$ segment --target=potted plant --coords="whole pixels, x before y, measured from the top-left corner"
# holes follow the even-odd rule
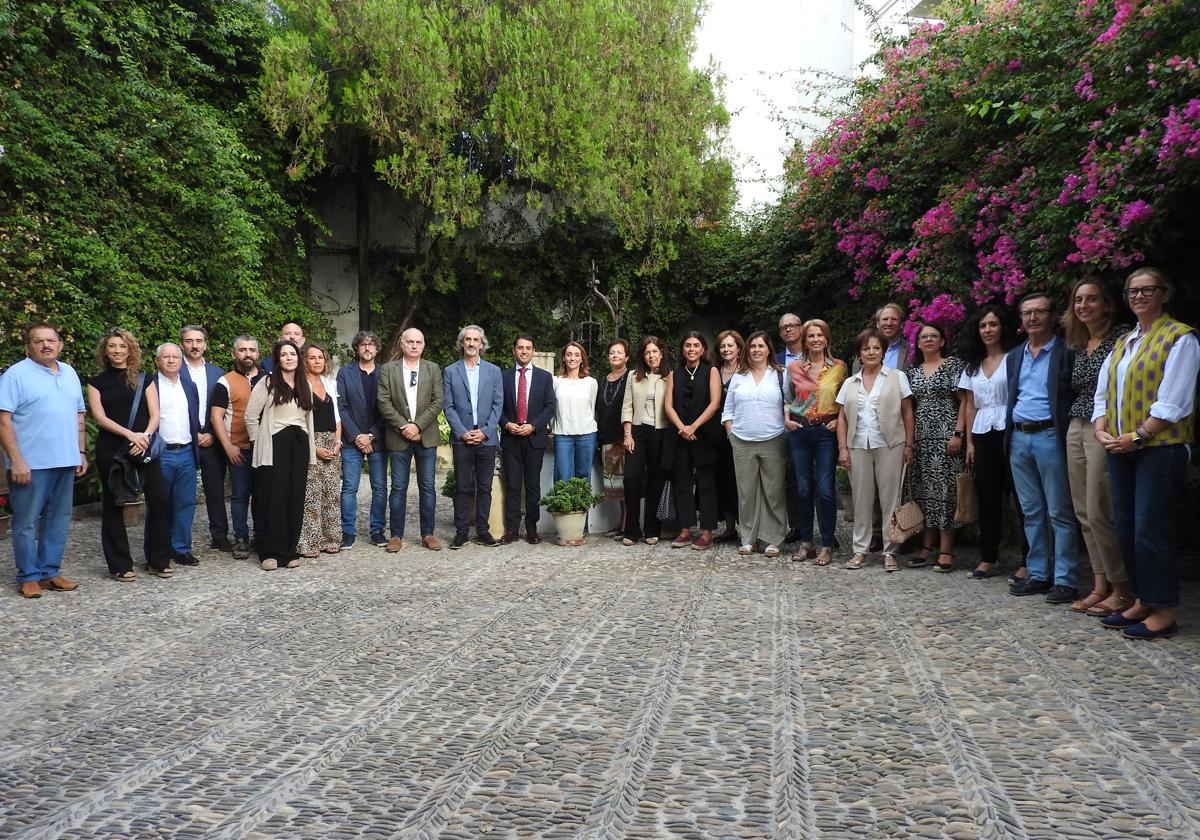
[[[594,491],[590,481],[585,478],[575,477],[565,481],[556,481],[551,489],[539,502],[554,517],[559,545],[579,546],[584,544],[584,532],[586,512],[603,500],[603,494]]]

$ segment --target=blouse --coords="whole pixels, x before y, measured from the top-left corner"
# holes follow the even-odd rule
[[[1169,352],[1165,363],[1162,381],[1159,385],[1154,402],[1150,406],[1148,415],[1170,423],[1176,423],[1194,411],[1197,370],[1200,366],[1200,343],[1194,331],[1180,337],[1174,344]],[[1107,402],[1108,356],[1101,366],[1094,396],[1092,420],[1106,416]],[[1128,351],[1115,372],[1120,382],[1124,382],[1127,371],[1142,337],[1140,324],[1120,339],[1128,344]],[[1121,389],[1117,389],[1118,403],[1116,409],[1120,410]]]
[[[721,418],[722,423],[731,422],[731,435],[743,441],[756,442],[771,440],[784,433],[783,414],[784,399],[780,372],[768,368],[756,384],[751,373],[737,373],[731,378]]]
[[[958,388],[972,392],[975,413],[971,429],[972,435],[981,435],[991,431],[1002,431],[1006,428],[1007,408],[1007,363],[1002,359],[990,377],[984,373],[982,366],[973,374],[964,370],[958,381]]]
[[[904,372],[882,366],[870,391],[866,391],[860,374],[845,380],[837,397],[837,403],[843,406],[848,402],[850,388],[858,388],[858,411],[852,439],[849,443],[849,448],[862,449],[882,448],[887,444],[877,409],[884,379],[892,375],[897,376],[897,386],[900,400],[911,397],[912,393],[907,377]],[[888,418],[886,422],[899,424],[901,420],[898,414],[895,418]]]
[[[1089,353],[1084,347],[1076,351],[1071,376],[1071,386],[1076,396],[1069,409],[1069,417],[1091,420],[1094,404],[1095,391],[1101,368],[1122,334],[1127,332],[1129,328],[1118,328]]]
[[[555,435],[582,435],[595,433],[598,429],[594,409],[598,388],[597,380],[589,376],[576,378],[554,376],[553,387],[556,402],[552,430]]]
[[[806,359],[802,357],[788,365],[791,401],[788,410],[793,417],[802,417],[809,422],[826,421],[838,413],[836,398],[846,374],[846,366],[842,361],[828,358],[814,380],[805,367]]]

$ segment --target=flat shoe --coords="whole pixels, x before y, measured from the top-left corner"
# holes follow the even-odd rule
[[[42,588],[38,581],[27,581],[19,584],[19,594],[24,598],[29,599],[40,598],[43,594]]]
[[[844,564],[844,568],[852,570],[857,570],[863,568],[866,562],[866,558],[864,554],[860,553],[856,553]]]
[[[883,564],[885,572],[892,573],[900,571],[900,566],[898,561],[894,555],[888,554],[883,555]]]
[[[1170,638],[1178,634],[1178,628],[1177,623],[1172,623],[1158,631],[1148,629],[1143,621],[1122,629],[1122,635],[1129,638],[1150,641],[1161,638]]]
[[[764,553],[766,557],[773,558],[779,557],[780,551],[778,547],[772,544],[770,544],[765,547]]]
[[[624,546],[631,546],[635,544],[637,540],[627,537],[621,538],[621,541]]]
[[[115,573],[110,575],[111,578],[119,582],[133,582],[136,578],[136,574],[132,571],[128,571],[126,572]]]
[[[657,545],[659,541],[659,537],[647,537],[644,541],[647,546],[653,546]]]
[[[750,555],[753,553],[754,547],[751,545],[747,544],[739,547],[738,552],[739,555],[744,556]]]
[[[990,569],[986,570],[982,570],[977,567],[969,572],[968,576],[972,579],[980,580],[998,576],[1000,572],[995,563],[992,563]]]

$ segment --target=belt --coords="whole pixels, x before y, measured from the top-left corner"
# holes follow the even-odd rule
[[[819,425],[823,426],[832,420],[836,419],[837,415],[836,414],[823,417],[819,417],[814,419],[810,419],[804,416],[793,416],[793,420],[803,427],[815,426]]]
[[[175,451],[183,449],[191,446],[191,443],[175,444],[177,443],[165,443],[165,449],[168,450]]]
[[[1014,429],[1026,433],[1032,433],[1052,428],[1054,424],[1053,420],[1043,420],[1045,421],[1027,422],[1014,422]]]

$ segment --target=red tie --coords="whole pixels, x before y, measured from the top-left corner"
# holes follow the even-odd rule
[[[516,411],[518,423],[525,424],[527,420],[528,394],[527,393],[528,388],[526,378],[526,368],[519,366],[519,379]]]

